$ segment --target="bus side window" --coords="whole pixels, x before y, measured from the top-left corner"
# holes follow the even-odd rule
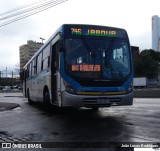
[[[32,66],[32,75],[35,75],[37,71],[37,65],[36,60],[37,62],[36,58],[34,58]]]
[[[52,47],[52,59],[53,63],[52,64],[54,69],[57,70],[59,69],[59,54],[58,56],[60,48],[58,42],[56,42]]]
[[[49,45],[43,50],[42,63],[42,70],[48,69],[49,68],[50,54],[50,45]]]
[[[42,52],[38,55],[37,62],[37,74],[41,72],[42,64]]]
[[[29,65],[29,77],[33,76],[32,75],[32,61]]]
[[[50,65],[50,56],[48,56],[48,69]]]
[[[29,78],[29,64],[27,67],[26,74],[26,78]]]

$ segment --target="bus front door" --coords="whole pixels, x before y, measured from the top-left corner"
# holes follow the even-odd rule
[[[51,72],[52,76],[51,81],[52,97],[52,103],[56,105],[58,105],[57,88],[58,90],[57,84],[58,86],[58,59],[57,54],[58,56],[57,52],[56,45],[55,43],[52,47],[52,56],[51,67],[52,71],[51,69],[52,73]]]

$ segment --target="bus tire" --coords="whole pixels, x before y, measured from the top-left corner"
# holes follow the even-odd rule
[[[33,104],[32,100],[30,98],[29,89],[27,92],[28,100],[28,104],[31,105]]]
[[[92,107],[92,111],[98,111],[99,109],[99,107]]]
[[[45,106],[45,107],[49,108],[50,106],[50,96],[48,91],[46,91],[45,93],[44,91],[43,102]]]

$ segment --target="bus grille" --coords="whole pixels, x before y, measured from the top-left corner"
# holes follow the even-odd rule
[[[104,106],[109,105],[109,106],[113,104],[117,104],[117,105],[124,99],[120,98],[116,98],[104,97],[101,97],[97,98],[85,98],[83,99],[83,103],[86,105],[97,105]]]

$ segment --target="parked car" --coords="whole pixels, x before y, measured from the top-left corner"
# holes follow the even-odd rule
[[[0,86],[0,90],[3,90],[3,86]]]
[[[18,87],[19,90],[23,90],[23,87],[21,86]]]
[[[11,91],[11,87],[9,86],[4,86],[3,89],[3,91]]]

